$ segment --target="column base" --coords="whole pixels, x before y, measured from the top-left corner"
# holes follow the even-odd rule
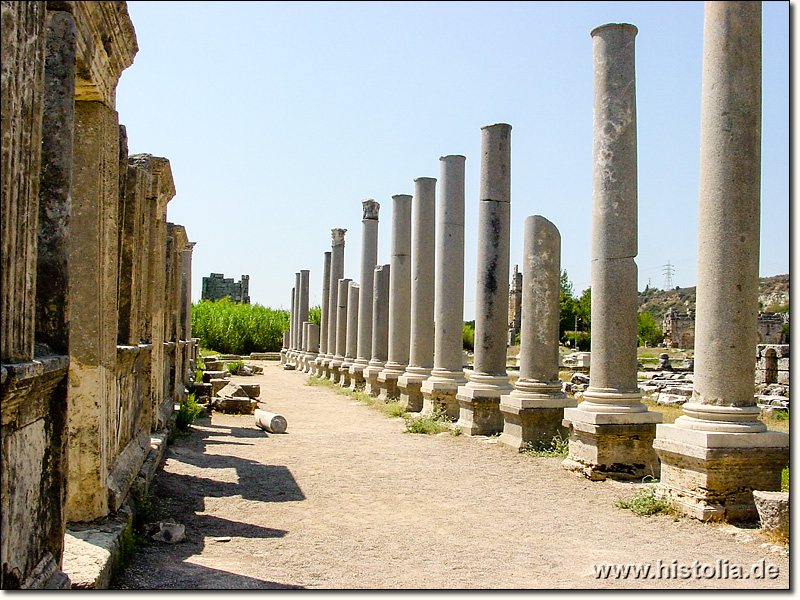
[[[331,360],[329,368],[329,380],[334,383],[338,384],[340,380],[340,368],[342,364],[342,358],[337,359],[335,358]]]
[[[647,476],[658,478],[660,471],[659,460],[652,446],[656,431],[656,424],[662,421],[661,413],[653,411],[618,413],[601,413],[585,411],[579,408],[565,408],[563,424],[570,430],[569,454],[562,464],[565,469],[582,474],[592,480],[602,480],[608,478],[623,480],[637,480]]]
[[[349,388],[351,383],[350,378],[350,369],[353,363],[349,362],[343,362],[339,369],[340,376],[339,377],[339,386],[343,388]]]
[[[457,373],[453,378],[433,375],[421,384],[421,390],[423,401],[422,415],[427,416],[439,413],[454,421],[458,421],[460,414],[460,407],[456,395],[459,388],[468,382],[461,372],[460,378]]]
[[[503,432],[498,440],[498,445],[520,452],[528,448],[548,447],[556,436],[565,439],[569,436],[569,429],[563,425],[564,409],[577,406],[577,400],[565,396],[549,398],[533,399],[515,396],[513,394],[501,396],[499,408],[504,420]]]
[[[385,402],[390,402],[399,399],[400,393],[398,386],[398,378],[403,375],[403,370],[387,366],[377,377],[377,381],[380,388],[378,398]]]
[[[350,376],[350,389],[354,391],[361,390],[365,387],[366,381],[363,374],[367,365],[362,363],[354,363],[350,368],[349,374]]]
[[[508,381],[508,377],[479,376],[485,378],[490,378],[496,382],[495,384],[487,384],[473,383],[472,375],[468,384],[459,387],[456,396],[459,406],[459,419],[455,426],[467,435],[491,435],[502,432],[504,423],[502,414],[499,409],[500,397],[513,389]]]
[[[430,376],[430,369],[426,369],[414,367],[409,367],[403,375],[398,378],[397,384],[399,391],[400,400],[404,402],[407,412],[421,412],[423,408],[423,396],[421,390],[422,383]]]
[[[753,521],[758,518],[752,491],[780,491],[781,473],[789,461],[789,434],[772,431],[757,433],[732,433],[689,430],[673,424],[659,424],[653,446],[661,462],[661,479],[656,488],[657,497],[670,500],[679,512],[700,520]]]
[[[369,396],[376,397],[380,394],[380,385],[378,382],[378,377],[383,370],[383,364],[373,363],[364,369],[363,375],[365,379],[365,391]]]

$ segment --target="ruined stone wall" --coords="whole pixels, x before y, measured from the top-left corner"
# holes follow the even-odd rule
[[[69,580],[60,570],[66,521],[91,521],[119,509],[150,450],[150,432],[164,427],[183,395],[198,344],[190,338],[191,244],[183,228],[175,225],[168,241],[167,204],[176,193],[168,160],[148,155],[128,156],[126,131],[115,110],[115,89],[122,71],[131,64],[138,47],[125,2],[49,2],[2,2],[2,262],[1,337],[2,371],[2,589],[69,586]]]
[[[694,349],[695,324],[695,316],[694,311],[690,310],[685,313],[678,313],[671,306],[662,320],[662,330],[664,334],[664,343],[671,348]],[[782,344],[786,341],[783,334],[783,325],[788,322],[788,313],[758,312],[758,344]]]
[[[790,385],[790,346],[787,344],[759,344],[757,348],[756,359],[756,369],[755,384],[773,384]]]
[[[234,302],[250,304],[249,289],[249,275],[242,275],[241,280],[237,283],[231,278],[225,278],[224,274],[216,273],[211,273],[209,277],[203,277],[202,282],[201,299],[204,300],[216,301],[226,297],[230,298]]]

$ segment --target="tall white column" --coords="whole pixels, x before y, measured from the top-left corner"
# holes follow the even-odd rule
[[[663,464],[658,493],[669,498],[682,512],[701,519],[756,519],[752,490],[780,491],[782,469],[788,464],[788,434],[767,431],[754,397],[759,271],[761,136],[761,3],[720,1],[705,3],[701,129],[697,288],[694,386],[693,397],[683,407],[684,414],[671,425],[659,425],[654,446]]]
[[[662,420],[661,413],[648,410],[642,402],[637,379],[637,267],[634,259],[638,252],[637,205],[637,138],[635,72],[635,45],[636,27],[629,24],[607,24],[592,30],[594,53],[594,141],[591,322],[592,330],[590,384],[577,408],[565,409],[565,422],[570,428],[570,450],[564,466],[594,479],[609,477],[634,479],[659,475],[659,462],[652,447],[656,424]]]
[[[577,401],[563,394],[559,372],[558,347],[559,343],[561,238],[555,225],[543,217],[537,215],[528,217],[524,224],[524,258],[522,274],[520,342],[520,374],[510,394],[501,396],[500,409],[504,419],[504,430],[497,443],[521,452],[529,447],[546,447],[557,437],[567,437],[568,431],[562,426],[563,408],[576,406]]]
[[[301,270],[300,273],[298,308],[298,344],[297,357],[298,367],[305,372],[305,365],[306,351],[304,334],[305,332],[303,324],[308,321],[309,305],[309,270]]]
[[[378,382],[381,388],[379,396],[383,401],[398,399],[397,379],[403,374],[408,363],[410,350],[411,268],[411,224],[412,196],[401,194],[393,196],[392,233],[392,247],[389,302],[389,342],[387,363],[378,377]]]
[[[358,329],[356,357],[350,369],[351,389],[359,389],[365,386],[363,371],[368,365],[371,358],[372,334],[372,312],[374,272],[377,263],[378,243],[378,221],[380,204],[372,199],[367,199],[362,201],[363,214],[362,219],[362,246],[360,272],[360,284],[365,292],[359,296],[358,317]]]
[[[507,351],[509,256],[510,250],[511,126],[507,124],[496,124],[482,127],[482,145],[478,243],[474,369],[468,378],[468,383],[458,388],[457,397],[460,407],[460,417],[457,425],[466,435],[487,435],[502,431],[503,419],[499,409],[500,396],[513,390],[506,371]]]
[[[400,398],[404,403],[408,412],[420,412],[423,407],[423,398],[420,385],[431,375],[434,359],[434,312],[435,290],[435,204],[436,178],[421,177],[414,180],[415,186],[412,234],[413,241],[411,253],[411,299],[409,364],[397,382]]]
[[[422,383],[423,414],[440,412],[454,420],[459,417],[459,406],[455,396],[459,387],[467,383],[464,373],[463,360],[464,250],[465,206],[465,157],[460,155],[449,155],[440,158],[440,188],[438,218],[438,232],[436,244],[434,350],[434,367],[429,378]]]

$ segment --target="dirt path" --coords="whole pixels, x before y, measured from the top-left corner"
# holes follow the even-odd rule
[[[169,517],[186,526],[187,541],[173,545],[154,543],[141,551],[114,584],[115,588],[160,589],[230,589],[275,588],[375,589],[744,588],[789,588],[789,557],[765,541],[760,531],[661,516],[641,517],[613,505],[618,498],[631,495],[636,486],[617,482],[591,482],[560,469],[560,459],[520,456],[482,438],[406,434],[402,419],[391,419],[326,387],[306,385],[308,375],[282,369],[274,362],[258,362],[265,374],[239,380],[261,384],[261,408],[286,416],[289,430],[283,435],[266,434],[255,426],[253,417],[218,414],[196,421],[192,434],[169,447],[165,465],[152,490]],[[662,561],[661,578],[596,578],[593,565],[609,563],[655,565]],[[707,579],[691,563],[713,565],[745,565],[749,579]],[[777,579],[757,577],[761,559],[781,569]],[[693,571],[688,579],[668,578],[674,561]]]

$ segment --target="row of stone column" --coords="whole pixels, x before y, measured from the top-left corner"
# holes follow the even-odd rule
[[[660,477],[659,493],[672,499],[680,509],[699,518],[754,516],[752,489],[776,490],[788,456],[788,436],[768,431],[759,418],[752,390],[758,281],[760,130],[760,4],[741,2],[711,2],[706,4],[704,56],[695,392],[675,425],[659,425],[662,414],[647,410],[637,383],[637,195],[635,57],[635,26],[611,23],[592,30],[595,73],[594,111],[592,273],[592,365],[590,383],[579,404],[563,395],[558,374],[558,336],[560,237],[554,225],[538,214],[525,220],[520,377],[512,387],[506,370],[510,213],[510,125],[496,124],[482,128],[474,369],[466,373],[462,365],[464,156],[442,157],[438,239],[433,251],[435,179],[415,179],[415,196],[393,196],[391,264],[374,267],[371,321],[350,320],[349,327],[372,331],[371,358],[362,371],[367,393],[386,399],[403,398],[409,411],[444,412],[469,436],[502,432],[499,442],[514,449],[545,442],[567,429],[571,440],[564,466],[594,479]],[[317,373],[357,388],[361,377],[342,376],[344,366],[365,362],[362,345],[347,345],[348,327],[348,294],[368,295],[342,276],[340,258],[331,272],[327,320],[328,350],[317,362]],[[412,200],[415,204],[412,241]]]

